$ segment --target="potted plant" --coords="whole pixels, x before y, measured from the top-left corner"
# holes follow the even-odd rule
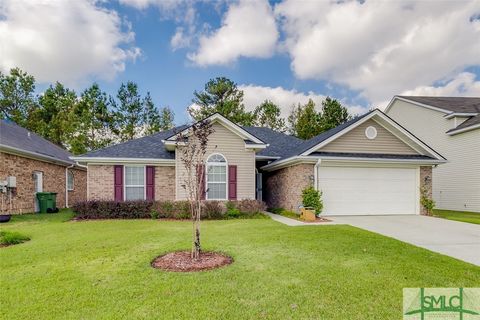
[[[314,217],[313,218],[314,221],[315,216],[319,216],[323,209],[323,203],[321,199],[322,192],[317,190],[311,185],[302,190],[302,201],[303,205],[302,214],[307,220],[311,220],[310,213],[313,213]]]

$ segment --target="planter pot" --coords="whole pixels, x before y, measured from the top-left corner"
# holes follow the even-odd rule
[[[9,221],[10,221],[11,217],[11,215],[9,214],[5,215],[0,215],[0,223],[5,223]]]

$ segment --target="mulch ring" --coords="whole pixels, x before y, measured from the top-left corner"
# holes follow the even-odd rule
[[[218,252],[201,252],[200,257],[198,260],[191,259],[191,251],[178,251],[165,254],[157,257],[151,263],[152,267],[168,271],[179,272],[195,272],[209,270],[219,268],[223,266],[231,264],[233,262],[233,258]]]

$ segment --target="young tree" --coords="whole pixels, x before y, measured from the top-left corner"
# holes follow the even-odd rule
[[[180,160],[184,168],[183,183],[182,187],[185,189],[190,206],[191,216],[193,224],[193,231],[192,259],[199,259],[201,250],[200,231],[200,220],[202,208],[201,201],[205,195],[205,176],[206,172],[205,167],[205,156],[209,137],[214,131],[211,123],[207,120],[202,120],[192,125],[187,133],[178,132],[176,142]]]
[[[309,139],[317,135],[322,132],[322,128],[320,124],[320,115],[315,109],[315,103],[311,99],[304,105],[299,105],[293,108],[290,115],[288,119],[290,126],[290,132],[299,138],[304,139]]]
[[[81,95],[74,109],[75,121],[73,125],[75,126],[75,138],[71,144],[71,151],[75,154],[81,154],[93,150],[108,146],[114,140],[110,130],[113,121],[113,117],[109,110],[109,104],[106,93],[100,90],[98,84],[94,83],[91,87],[87,88]]]
[[[73,134],[76,129],[74,125],[75,121],[73,110],[77,101],[77,97],[74,91],[64,87],[61,83],[57,82],[54,86],[52,84],[39,98],[39,107],[31,114],[33,130],[52,142],[67,149],[70,149],[72,140],[74,138]]]
[[[114,111],[114,133],[117,134],[120,141],[126,141],[141,136],[143,128],[144,122],[143,105],[141,97],[138,91],[138,85],[135,83],[130,81],[126,84],[122,83],[117,94],[118,102],[112,97],[109,98]]]
[[[37,106],[34,94],[35,88],[35,81],[34,77],[24,72],[18,68],[14,68],[10,70],[9,76],[0,72],[0,115],[2,119],[9,119],[21,126],[30,129],[30,123],[28,120],[31,114]]]
[[[335,99],[328,97],[322,101],[322,107],[320,119],[320,124],[322,131],[326,131],[336,127],[337,126],[344,123],[344,122],[348,121],[353,118],[349,113],[347,108],[343,106]]]
[[[236,83],[224,77],[219,77],[210,80],[205,86],[204,91],[200,92],[195,91],[193,102],[196,107],[190,107],[188,110],[193,119],[197,120],[197,121],[205,118],[214,113],[218,112],[232,121],[241,125],[251,125],[253,120],[252,113],[245,111],[245,108],[243,104],[243,91],[238,89]]]
[[[254,118],[254,124],[257,126],[270,128],[274,130],[282,132],[286,130],[285,125],[285,119],[281,118],[281,111],[279,107],[269,100],[265,100],[262,104],[256,107],[253,114]]]

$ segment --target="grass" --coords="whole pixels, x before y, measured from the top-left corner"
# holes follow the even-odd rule
[[[10,231],[0,231],[0,245],[10,245],[19,244],[24,242],[30,240],[30,238],[18,232]]]
[[[153,258],[165,252],[190,248],[191,224],[187,221],[124,220],[71,222],[69,212],[57,214],[14,217],[12,222],[0,226],[3,232],[13,230],[30,235],[31,240],[21,245],[0,248],[0,284],[2,292],[0,314],[1,319],[26,319],[35,315],[35,319],[317,319],[400,319],[402,310],[402,289],[406,287],[478,287],[480,283],[480,268],[463,262],[372,233],[348,226],[315,226],[287,227],[269,219],[212,221],[202,222],[203,249],[224,251],[235,259],[232,265],[216,270],[199,273],[171,273],[154,269],[150,265]]]
[[[436,216],[447,219],[476,224],[480,224],[480,213],[461,211],[456,211],[444,210],[434,209],[433,211],[433,215]]]

